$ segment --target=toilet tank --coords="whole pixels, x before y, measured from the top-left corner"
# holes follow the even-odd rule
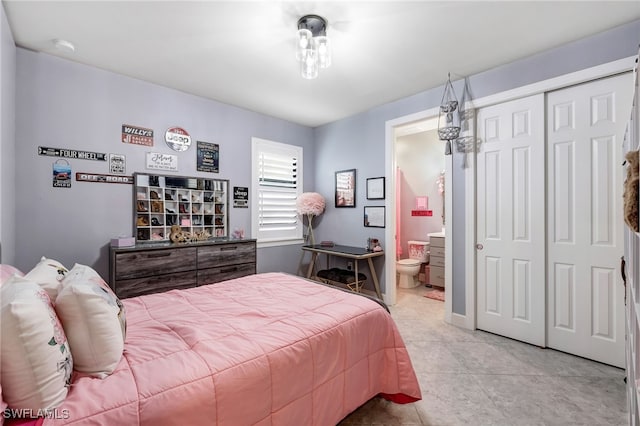
[[[429,259],[429,242],[423,241],[408,241],[409,253],[409,258],[417,260],[420,260],[421,263],[427,263]]]

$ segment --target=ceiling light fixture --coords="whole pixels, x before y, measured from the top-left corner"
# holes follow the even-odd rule
[[[331,46],[330,39],[326,36],[327,22],[324,18],[317,15],[305,15],[298,20],[298,24],[296,54],[296,58],[300,63],[302,77],[306,79],[314,79],[318,77],[319,72],[319,68],[328,68],[331,64]]]

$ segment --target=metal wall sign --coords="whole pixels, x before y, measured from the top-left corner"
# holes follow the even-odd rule
[[[168,146],[175,151],[181,152],[188,150],[191,145],[191,138],[188,132],[182,128],[178,127],[170,127],[165,133],[165,140]]]
[[[178,159],[177,155],[170,154],[156,153],[150,152],[146,154],[146,169],[153,170],[159,170],[178,171]]]
[[[103,183],[131,184],[134,182],[133,176],[122,176],[103,174],[95,174],[91,173],[77,172],[76,175],[76,181],[86,182]]]
[[[55,188],[71,188],[71,166],[68,161],[63,159],[59,159],[53,163],[53,181],[52,186]]]
[[[233,187],[233,207],[248,208],[248,187]]]
[[[154,146],[154,133],[152,129],[145,128],[123,124],[122,127],[122,142],[132,144],[147,146]]]
[[[217,144],[204,142],[202,141],[197,141],[197,171],[217,173],[219,172],[219,145]]]
[[[110,173],[122,174],[126,174],[126,159],[124,155],[120,154],[109,154],[109,165]]]
[[[38,155],[57,157],[69,158],[74,159],[80,159],[100,161],[107,161],[107,153],[101,153],[88,151],[84,151],[38,146]]]

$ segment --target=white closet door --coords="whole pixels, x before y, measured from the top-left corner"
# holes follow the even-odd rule
[[[621,146],[632,103],[632,74],[628,73],[551,92],[547,95],[548,245],[548,345],[553,348],[620,367],[624,367],[624,292],[619,269],[623,248],[622,184],[623,175]]]
[[[477,118],[478,133],[480,144],[477,156],[477,318],[477,328],[537,345],[545,346],[545,254],[544,173],[544,94],[530,97],[480,109]]]

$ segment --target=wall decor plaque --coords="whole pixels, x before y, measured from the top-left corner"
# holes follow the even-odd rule
[[[146,155],[146,169],[153,170],[159,170],[178,171],[178,159],[177,155],[169,154],[158,153],[148,152]]]
[[[191,138],[188,132],[182,128],[178,127],[170,127],[165,133],[165,140],[168,146],[175,151],[180,152],[188,150],[191,145]]]
[[[68,161],[63,159],[59,159],[53,163],[53,181],[52,186],[55,188],[71,188],[71,166]]]
[[[120,154],[109,154],[110,173],[125,174],[126,170],[126,159],[124,155]]]
[[[147,146],[153,146],[154,142],[153,138],[154,134],[153,130],[151,129],[123,124],[122,127],[122,142],[132,144]]]
[[[76,175],[76,181],[88,182],[103,183],[131,184],[134,183],[133,176],[122,176],[103,174],[95,174],[91,173],[77,172]]]
[[[38,146],[38,155],[39,155],[68,158],[75,159],[82,159],[100,161],[107,161],[107,153],[101,153],[88,151],[84,151]]]
[[[243,208],[248,208],[248,187],[233,187],[233,207],[236,208],[236,207]]]
[[[219,145],[217,144],[204,142],[202,141],[197,141],[197,171],[217,173],[219,172]]]

